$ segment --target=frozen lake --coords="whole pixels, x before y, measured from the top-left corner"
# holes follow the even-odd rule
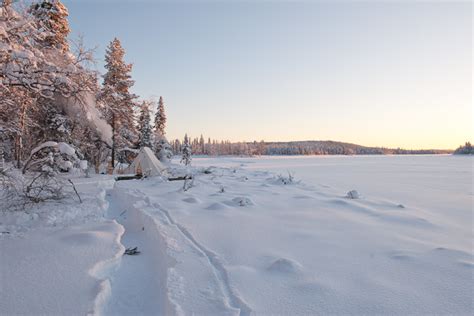
[[[212,158],[195,158],[192,163],[199,166],[210,166],[241,167],[251,170],[267,170],[285,175],[291,172],[296,179],[309,184],[333,188],[337,190],[346,192],[354,189],[366,197],[376,197],[396,201],[402,204],[407,203],[414,207],[426,209],[443,217],[448,221],[457,224],[464,234],[472,234],[473,224],[473,212],[474,186],[473,182],[474,156],[435,155],[394,156],[267,156],[252,158],[224,158],[220,157]],[[472,240],[459,240],[467,250],[473,246]]]

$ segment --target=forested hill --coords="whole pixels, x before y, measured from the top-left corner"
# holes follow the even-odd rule
[[[447,150],[439,150],[435,149],[421,150],[408,150],[399,148],[395,149],[380,147],[368,147],[355,144],[332,141],[296,141],[292,142],[271,142],[265,143],[266,150],[265,154],[270,155],[373,155],[396,154],[441,154],[450,153],[453,151]]]

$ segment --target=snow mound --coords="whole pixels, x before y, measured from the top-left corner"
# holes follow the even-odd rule
[[[192,204],[197,203],[200,201],[194,197],[187,197],[189,198],[185,198],[181,201],[185,201],[184,202]]]
[[[301,272],[302,266],[297,262],[293,260],[285,258],[278,258],[278,259],[271,263],[267,268],[268,271],[281,273],[288,274],[295,274]]]
[[[474,262],[465,260],[460,260],[458,261],[461,266],[468,268],[474,268]]]
[[[356,190],[352,190],[350,191],[346,194],[346,196],[347,198],[352,199],[358,199],[360,198],[360,194]]]
[[[213,203],[206,208],[207,210],[211,210],[215,211],[227,209],[227,206],[221,203],[217,202],[215,203]]]
[[[415,259],[417,255],[415,252],[406,250],[395,250],[397,251],[392,251],[389,255],[390,258],[396,260],[403,260],[401,261],[409,260],[413,260]]]
[[[244,197],[234,197],[231,202],[225,203],[227,204],[235,206],[240,206],[242,207],[247,206],[251,206],[255,205],[251,199]]]
[[[293,199],[312,199],[312,197],[307,195],[297,195],[293,196]]]

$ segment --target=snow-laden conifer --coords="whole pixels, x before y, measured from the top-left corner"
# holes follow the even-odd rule
[[[191,163],[192,157],[192,153],[190,141],[187,134],[185,134],[185,135],[182,146],[182,154],[181,163],[182,163],[186,166],[190,165]]]
[[[143,101],[140,108],[140,115],[138,120],[139,134],[139,147],[147,147],[152,148],[152,129],[150,121],[151,117],[150,116],[150,110],[148,101]]]
[[[107,47],[105,59],[105,67],[107,71],[105,75],[102,89],[100,95],[100,99],[105,117],[112,128],[112,144],[112,166],[115,162],[115,151],[134,146],[137,140],[137,131],[134,122],[134,110],[137,96],[130,92],[130,88],[133,86],[134,82],[131,78],[132,65],[125,63],[124,59],[125,51],[119,39],[115,38]]]

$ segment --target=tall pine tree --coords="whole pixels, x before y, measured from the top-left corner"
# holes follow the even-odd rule
[[[173,154],[172,148],[167,139],[165,135],[166,121],[167,120],[165,111],[164,106],[163,98],[164,97],[160,96],[158,104],[157,111],[155,115],[154,130],[154,146],[155,154],[161,162],[168,162],[171,158]]]
[[[109,45],[106,51],[105,62],[106,60],[105,68],[108,70],[104,77],[103,87],[100,95],[100,99],[103,105],[104,113],[108,122],[112,128],[112,167],[115,163],[115,151],[128,147],[132,147],[137,139],[137,131],[134,122],[134,109],[137,96],[130,92],[130,88],[133,86],[134,82],[131,78],[132,65],[124,62],[125,51],[116,37]]]
[[[152,128],[150,122],[150,112],[149,103],[145,101],[144,100],[141,106],[140,113],[140,114],[138,122],[139,128],[139,147],[147,147],[152,148]]]
[[[159,99],[157,111],[155,115],[155,134],[158,135],[165,136],[166,132],[165,133],[166,124],[166,120],[167,120],[165,111],[164,107],[164,103],[161,95]]]

